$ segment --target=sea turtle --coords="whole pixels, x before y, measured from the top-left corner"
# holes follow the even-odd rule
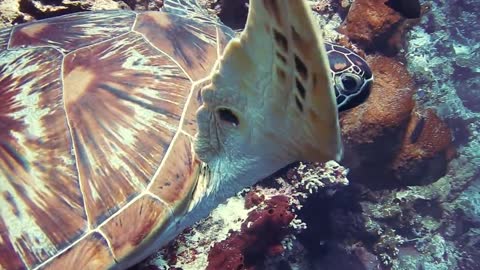
[[[184,0],[166,0],[162,12],[111,11],[78,13],[0,30],[0,269],[124,269],[136,263],[170,240],[182,230],[205,215],[226,198],[296,160],[323,161],[340,158],[342,151],[337,110],[324,43],[304,1],[280,0],[251,0],[246,28],[238,38],[230,29],[213,20],[194,4]]]
[[[337,44],[325,42],[325,45],[330,67],[338,108],[341,111],[352,108],[364,102],[370,94],[370,90],[373,82],[373,74],[366,61],[353,51]]]

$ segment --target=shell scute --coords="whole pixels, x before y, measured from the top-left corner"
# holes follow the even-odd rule
[[[188,205],[189,199],[196,182],[200,167],[199,161],[195,159],[193,143],[190,137],[182,133],[179,133],[174,141],[171,149],[167,155],[164,163],[161,167],[159,172],[154,179],[149,191],[156,195],[171,206],[176,213],[180,214],[186,209],[182,206]]]
[[[324,42],[325,48],[327,52],[327,53],[333,50],[334,50],[334,46],[333,44],[328,42]]]
[[[4,221],[0,218],[0,255],[1,253],[0,260],[0,269],[20,269],[24,268],[24,264],[19,254],[16,252],[12,242],[9,238],[7,227]],[[2,195],[5,196],[5,193]]]
[[[0,123],[0,195],[0,219],[4,222],[5,230],[1,230],[2,238],[6,239],[5,245],[15,246],[23,261],[29,266],[34,266],[57,253],[60,248],[64,247],[85,231],[86,227],[85,215],[74,157],[71,151],[72,143],[69,133],[62,101],[61,76],[61,55],[57,50],[48,48],[11,51],[5,51],[0,54]],[[54,206],[55,211],[51,211]]]
[[[0,30],[0,136],[0,240],[0,268],[15,269],[34,268],[40,265],[40,269],[104,269],[116,263],[114,253],[121,260],[163,232],[164,224],[169,224],[172,210],[177,216],[184,212],[195,187],[199,166],[193,152],[192,140],[195,130],[195,107],[199,105],[200,99],[186,110],[186,102],[192,94],[192,81],[206,77],[229,38],[230,34],[221,35],[224,30],[214,23],[205,23],[173,15],[138,15],[124,11],[73,14]],[[131,222],[132,218],[139,223],[128,227],[117,225]],[[179,130],[188,122],[192,129]],[[158,16],[169,20],[159,21]],[[134,24],[138,31],[131,31]],[[150,22],[142,24],[142,18]]]
[[[86,208],[90,223],[94,227],[102,222],[134,196],[143,191],[163,158],[165,152],[178,129],[183,109],[190,91],[191,83],[182,70],[167,56],[162,54],[145,42],[140,34],[132,32],[122,36],[115,40],[96,44],[89,47],[80,49],[65,57],[64,74],[64,100],[76,151],[78,168],[81,176],[80,180],[84,192]]]
[[[124,259],[149,240],[153,240],[151,236],[156,232],[161,232],[164,225],[168,224],[170,217],[170,212],[167,206],[160,201],[148,195],[144,195],[126,208],[100,228],[103,231],[110,242],[115,259],[119,261]]]
[[[330,68],[331,70],[335,72],[339,72],[347,69],[351,66],[353,65],[351,63],[342,52],[332,51],[328,53]]]
[[[75,269],[90,270],[107,269],[115,263],[114,258],[108,246],[106,239],[98,232],[95,232],[88,235],[84,238],[48,263],[40,269],[52,270],[63,269]]]
[[[342,46],[334,45],[332,45],[334,51],[335,50],[345,54],[346,55],[351,54],[352,52],[352,51]]]
[[[364,60],[359,56],[355,54],[352,54],[348,55],[348,57],[353,64],[357,67],[357,74],[361,74],[367,79],[371,79],[373,75],[372,76],[372,72],[366,61]]]
[[[133,30],[142,33],[148,41],[160,50],[173,58],[191,77],[194,81],[205,78],[210,72],[218,56],[217,51],[217,27],[212,24],[201,24],[195,21],[172,14],[155,12],[148,12],[137,15],[138,17]]]
[[[78,48],[91,44],[115,37],[130,31],[136,16],[135,12],[117,11],[110,11],[106,12],[85,12],[67,15],[60,17],[54,18],[17,26],[13,30],[10,46],[9,48],[52,46],[66,53]]]

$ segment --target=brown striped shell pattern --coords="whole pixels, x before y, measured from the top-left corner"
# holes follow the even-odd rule
[[[0,30],[0,269],[123,269],[136,263],[228,197],[295,160],[337,160],[341,155],[340,131],[331,76],[345,77],[342,67],[368,69],[367,65],[346,52],[334,63],[335,73],[329,65],[324,44],[304,0],[252,0],[245,31],[237,38],[232,30],[214,21],[184,0],[169,0],[170,8],[160,12],[107,11],[79,13],[26,24]],[[359,80],[354,91],[339,91],[345,95],[363,91],[368,83]],[[358,76],[371,76],[371,72],[356,72]]]
[[[197,93],[191,86],[208,75],[220,52],[234,33],[227,27],[163,12],[138,13],[127,11],[78,13],[0,30],[0,269],[16,269],[44,267],[58,269],[87,269],[88,262],[96,269],[104,269],[115,260],[127,256],[155,230],[165,225],[170,215],[166,203],[175,211],[182,212],[183,202],[193,187],[194,175],[192,139],[196,131],[195,118],[196,102],[190,102],[191,108],[187,108],[189,98]]]

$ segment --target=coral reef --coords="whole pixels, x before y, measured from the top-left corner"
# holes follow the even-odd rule
[[[135,268],[140,269],[226,269],[243,265],[243,269],[413,269],[480,269],[480,86],[480,27],[479,22],[480,6],[476,0],[449,1],[432,0],[419,20],[408,20],[395,13],[380,0],[321,0],[309,2],[326,39],[346,46],[365,56],[372,68],[375,78],[372,92],[367,102],[341,115],[341,123],[346,147],[344,165],[349,168],[350,186],[333,189],[346,183],[346,169],[330,163],[325,167],[302,164],[265,181],[234,197],[213,211],[211,215],[180,235],[169,245]],[[76,11],[108,8],[153,9],[157,6],[145,6],[145,1],[73,1],[7,0],[0,3],[2,24],[7,25]],[[202,0],[200,2],[232,28],[237,29],[244,24],[247,8],[245,0],[228,1]],[[263,256],[252,256],[250,252],[255,248]],[[228,250],[227,259],[221,254]]]
[[[293,213],[289,211],[290,204],[288,196],[280,195],[276,195],[264,202],[265,206],[260,209],[256,209],[249,213],[248,217],[242,225],[239,232],[234,232],[226,239],[220,242],[214,244],[209,253],[207,270],[224,269],[253,269],[258,262],[263,263],[264,257],[268,255],[270,256],[281,255],[284,250],[281,242],[288,233],[288,226],[295,217]],[[249,195],[258,197],[258,195]]]
[[[231,198],[212,212],[206,219],[196,223],[193,227],[186,230],[169,245],[153,255],[143,263],[138,265],[135,269],[193,269],[225,270],[248,269],[265,269],[267,265],[271,269],[278,269],[278,264],[285,264],[286,254],[299,252],[300,243],[296,240],[296,236],[306,229],[306,225],[299,216],[305,201],[314,196],[333,194],[336,189],[348,184],[346,177],[348,171],[331,160],[325,164],[307,164],[301,163],[276,176],[269,178]],[[291,261],[287,263],[297,263]]]
[[[477,21],[480,8],[476,2],[467,0],[456,3],[445,1],[432,1],[431,12],[425,15],[420,25],[414,28],[408,36],[406,58],[408,66],[421,90],[415,95],[420,108],[434,108],[439,116],[453,131],[453,140],[458,152],[448,166],[446,175],[438,179],[433,183],[424,187],[417,187],[410,192],[414,194],[425,194],[424,204],[438,205],[442,215],[432,219],[439,224],[439,229],[423,233],[426,242],[438,247],[444,247],[444,256],[440,260],[432,250],[426,250],[439,269],[478,269],[480,265],[478,247],[480,243],[479,236],[478,209],[477,203],[480,198],[478,188],[480,181],[480,120],[478,92],[479,69],[470,61],[479,61],[480,25],[471,23]]]
[[[472,112],[479,112],[480,102],[478,93],[479,75],[478,61],[480,61],[480,47],[479,43],[480,37],[480,25],[471,22],[477,21],[480,10],[477,2],[466,0],[459,3],[444,1],[435,1],[431,3],[431,12],[425,15],[420,26],[415,27],[408,37],[407,58],[408,66],[422,87],[427,97],[431,95],[442,99],[422,97],[422,101],[426,102],[426,106],[440,107],[446,114],[456,113],[455,110],[463,111],[463,107]],[[458,103],[454,104],[455,100],[461,101],[462,104]],[[448,100],[448,103],[442,102]]]
[[[327,37],[358,42],[358,47],[367,49],[367,60],[372,67],[376,81],[370,97],[366,103],[343,114],[341,120],[344,138],[347,144],[345,164],[350,168],[349,178],[352,184],[326,200],[316,200],[315,204],[323,204],[321,223],[315,219],[302,218],[310,228],[323,224],[322,229],[309,234],[310,242],[318,243],[307,248],[314,265],[321,269],[328,269],[333,257],[342,256],[368,269],[479,269],[478,246],[480,242],[478,217],[479,213],[480,152],[478,106],[478,95],[474,96],[478,88],[478,65],[471,65],[478,57],[479,26],[470,22],[478,20],[478,5],[474,9],[471,1],[462,1],[462,6],[450,2],[438,1],[431,3],[431,9],[408,34],[407,39],[397,44],[402,46],[396,55],[379,47],[380,43],[371,35],[373,46],[354,39],[348,31],[342,32],[348,36],[336,33],[326,33]],[[364,32],[361,27],[368,15],[357,16],[360,21],[350,21],[352,31],[360,30],[358,35],[362,36]],[[398,90],[409,88],[403,99],[398,99]],[[320,23],[338,25],[338,20],[320,20]],[[378,108],[375,112],[366,115],[366,111]],[[401,31],[413,26],[409,23]],[[333,12],[327,8],[321,12]],[[342,269],[354,269],[351,265]],[[363,2],[355,1],[353,5]]]

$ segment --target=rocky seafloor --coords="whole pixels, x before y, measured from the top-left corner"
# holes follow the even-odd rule
[[[341,164],[295,164],[274,176],[243,192],[215,210],[210,216],[188,229],[168,246],[138,265],[134,269],[355,269],[441,269],[480,269],[480,67],[480,14],[480,6],[476,0],[449,1],[445,0],[422,1],[422,16],[418,19],[406,19],[384,4],[385,0],[324,0],[309,2],[319,24],[325,31],[325,39],[342,44],[365,56],[373,71],[375,79],[371,95],[365,103],[341,114],[341,123],[345,145],[345,157]],[[119,8],[145,10],[159,9],[162,1],[79,1],[5,0],[0,2],[0,18],[4,26],[83,10]],[[241,29],[248,10],[245,0],[206,1],[198,1],[212,14],[234,29]]]

